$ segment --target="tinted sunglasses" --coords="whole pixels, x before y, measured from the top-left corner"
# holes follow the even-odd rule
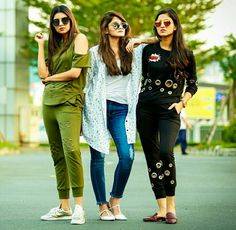
[[[154,26],[157,27],[155,28],[161,27],[162,23],[163,23],[165,27],[169,27],[171,25],[171,21],[170,20],[167,20],[163,21],[159,21],[155,22]]]
[[[127,29],[128,27],[128,23],[124,22],[118,23],[119,22],[114,22],[112,25],[115,30],[119,29],[119,28],[123,29]]]
[[[60,25],[60,21],[61,21],[63,25],[67,25],[69,23],[70,19],[69,17],[64,17],[59,19],[54,19],[52,20],[52,24],[55,28],[56,27]]]

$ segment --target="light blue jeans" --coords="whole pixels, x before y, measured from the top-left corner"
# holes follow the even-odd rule
[[[114,175],[112,190],[110,193],[111,197],[116,198],[122,198],[124,190],[128,180],[131,170],[134,158],[134,151],[133,144],[128,144],[127,139],[125,124],[125,122],[128,110],[128,105],[124,104],[120,104],[112,101],[107,101],[107,127],[114,141],[116,146],[119,159]],[[106,199],[106,194],[105,175],[104,170],[105,154],[98,151],[90,147],[91,157],[90,169],[92,184],[96,199],[98,205],[108,203]]]

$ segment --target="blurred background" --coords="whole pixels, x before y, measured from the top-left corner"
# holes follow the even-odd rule
[[[180,17],[187,45],[193,50],[197,61],[197,73],[199,81],[199,90],[187,106],[187,115],[193,127],[187,134],[189,144],[193,146],[211,146],[236,147],[235,93],[236,87],[236,27],[233,19],[236,7],[236,2],[232,0],[198,0],[194,1],[186,0],[112,0],[76,0],[72,1],[18,0],[2,0],[0,6],[0,128],[0,146],[21,145],[29,144],[36,146],[47,142],[41,114],[41,108],[42,94],[44,86],[37,75],[37,45],[33,39],[35,33],[40,31],[47,35],[50,11],[54,5],[65,4],[71,8],[76,18],[80,31],[88,36],[90,47],[98,43],[99,25],[101,16],[108,10],[114,10],[122,13],[131,27],[133,37],[143,37],[152,36],[154,19],[159,10],[165,8],[173,8]]]

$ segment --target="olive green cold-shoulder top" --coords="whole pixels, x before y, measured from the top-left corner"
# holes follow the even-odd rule
[[[52,75],[70,70],[72,68],[82,68],[81,72],[78,78],[70,81],[56,82],[48,82],[45,86],[43,96],[43,104],[48,105],[59,105],[64,103],[68,101],[73,104],[77,100],[83,102],[84,95],[83,90],[86,82],[86,78],[87,70],[90,65],[89,54],[82,55],[74,53],[74,41],[70,46],[65,52],[61,53],[60,51],[55,54],[52,58],[52,71],[51,75]]]

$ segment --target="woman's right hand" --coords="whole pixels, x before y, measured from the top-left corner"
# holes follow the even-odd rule
[[[141,40],[140,39],[136,39],[132,38],[132,40],[131,38],[126,46],[127,53],[128,52],[130,53],[134,51],[132,50],[137,46],[141,44]]]
[[[178,114],[180,114],[181,111],[183,107],[183,103],[181,102],[177,103],[170,104],[172,105],[170,106],[169,106],[168,110],[170,110],[175,109]]]
[[[37,43],[39,43],[43,44],[45,39],[44,38],[43,34],[41,32],[37,32],[39,33],[36,33],[34,38]]]

